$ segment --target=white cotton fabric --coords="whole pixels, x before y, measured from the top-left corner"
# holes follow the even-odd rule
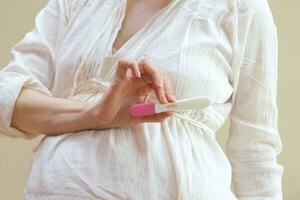
[[[0,72],[0,131],[8,136],[31,138],[28,134],[11,126],[11,118],[15,102],[22,88],[29,87],[40,91],[49,96],[81,100],[86,102],[99,100],[109,87],[115,71],[117,58],[126,58],[136,60],[147,57],[171,79],[177,100],[191,97],[208,96],[213,104],[204,110],[191,110],[181,111],[161,123],[146,123],[127,128],[117,128],[102,130],[88,130],[56,136],[45,137],[41,142],[36,152],[25,190],[25,200],[50,200],[140,199],[229,200],[259,200],[282,199],[281,182],[283,167],[277,163],[276,157],[281,151],[282,147],[277,125],[278,111],[276,99],[277,85],[277,32],[270,9],[266,0],[174,0],[149,20],[146,25],[118,50],[112,52],[112,44],[120,28],[125,12],[126,0],[50,0],[48,4],[37,16],[35,29],[27,34],[12,50],[12,58],[8,65]],[[216,133],[228,117],[230,118],[230,136],[227,143],[227,157],[221,149],[215,138]],[[152,96],[152,101],[158,101]]]

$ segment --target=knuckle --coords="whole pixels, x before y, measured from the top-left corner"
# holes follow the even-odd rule
[[[165,90],[161,90],[159,93],[159,94],[161,97],[162,99],[164,97],[166,93]]]
[[[160,94],[164,94],[165,93],[165,89],[166,88],[162,87],[158,89],[158,91]]]
[[[167,93],[171,93],[172,92],[171,89],[170,85],[166,83],[165,84],[165,90]]]
[[[123,59],[119,59],[117,62],[118,67],[119,66],[124,64],[125,62],[125,60]]]
[[[142,58],[144,59],[141,59],[139,63],[142,65],[149,65],[150,62],[149,61],[147,58]]]

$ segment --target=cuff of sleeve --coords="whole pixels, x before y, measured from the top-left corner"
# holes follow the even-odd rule
[[[284,168],[280,165],[276,163],[271,164],[266,164],[265,167],[258,167],[254,169],[250,166],[244,166],[247,168],[251,168],[255,171],[251,172],[245,172],[239,175],[233,173],[234,185],[234,192],[237,196],[239,200],[282,200],[282,185],[281,181]]]
[[[27,133],[21,130],[11,126],[12,114],[13,114],[14,106],[21,91],[23,87],[26,87],[38,90],[38,91],[42,92],[47,95],[52,96],[51,92],[37,80],[33,80],[35,79],[31,77],[21,77],[19,76],[14,78],[10,77],[9,81],[3,81],[0,85],[0,111],[1,109],[0,118],[0,129],[1,133],[11,137],[17,137],[27,139],[32,139],[38,136],[39,135],[35,135],[28,133]]]

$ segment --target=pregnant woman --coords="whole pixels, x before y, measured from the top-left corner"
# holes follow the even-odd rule
[[[0,129],[2,133],[15,137],[33,138],[40,134],[45,135],[38,147],[32,164],[25,191],[25,200],[117,200],[121,199],[148,200],[259,200],[282,199],[281,182],[283,167],[276,162],[282,147],[277,125],[278,111],[276,99],[277,93],[277,32],[267,0],[77,0],[50,0],[45,8],[37,15],[35,29],[30,32],[13,48],[11,61],[0,73]],[[143,117],[133,117],[127,112],[130,105],[143,102],[167,103],[201,96],[208,97],[211,103],[208,108],[167,112]],[[228,117],[230,121],[230,136],[227,143],[227,157],[216,141],[216,133]]]

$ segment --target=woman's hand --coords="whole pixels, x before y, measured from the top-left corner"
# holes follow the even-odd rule
[[[160,103],[166,103],[175,101],[171,84],[169,79],[160,71],[151,64],[148,60],[144,59],[138,62],[122,59],[118,61],[117,68],[113,82],[108,92],[103,96],[99,102],[93,103],[90,104],[88,112],[92,115],[93,122],[93,129],[98,129],[118,127],[129,127],[138,123],[151,122],[161,122],[165,119],[173,114],[173,112],[166,112],[138,118],[130,116],[128,109],[133,104],[146,102],[148,97],[154,92]]]

